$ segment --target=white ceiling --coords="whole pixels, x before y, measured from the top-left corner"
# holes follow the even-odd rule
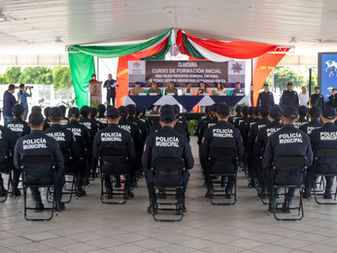
[[[337,51],[337,0],[331,0],[179,0],[117,0],[113,1],[101,0],[0,0],[0,54],[36,53],[43,54],[64,52],[64,45],[100,42],[117,42],[143,40],[156,35],[171,27],[180,28],[193,35],[198,37],[223,40],[243,40],[295,46],[295,54],[315,54],[319,51]],[[293,37],[293,42],[289,43]]]

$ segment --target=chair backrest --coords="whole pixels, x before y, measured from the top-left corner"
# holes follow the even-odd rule
[[[104,148],[106,149],[101,149],[99,152],[101,156],[122,156],[126,157],[128,154],[126,149],[124,148]]]
[[[238,156],[236,148],[211,148],[209,153],[209,157],[217,159],[231,159],[235,158],[235,160]]]
[[[178,168],[184,168],[185,166],[185,162],[183,158],[173,157],[158,157],[153,160],[152,161],[152,167],[157,168],[165,167]]]
[[[274,167],[285,166],[291,166],[295,165],[301,167],[301,166],[305,167],[307,165],[307,161],[305,157],[303,156],[279,156],[281,157],[276,157],[273,162]]]
[[[21,165],[25,166],[28,165],[48,165],[52,166],[54,164],[54,160],[52,156],[23,156],[21,160]]]
[[[337,158],[337,149],[320,149],[316,151],[316,157],[322,157],[326,158],[330,157],[332,158],[334,158],[332,157]]]

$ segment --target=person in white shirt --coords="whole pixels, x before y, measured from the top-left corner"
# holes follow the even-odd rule
[[[193,95],[192,85],[189,81],[186,85],[186,87],[183,91],[183,95]]]
[[[299,93],[298,98],[299,96],[299,104],[300,106],[304,106],[308,107],[309,97],[309,95],[307,91],[306,92],[306,87],[304,86],[302,86],[302,91],[303,92]]]
[[[220,96],[218,95],[223,94],[227,96],[228,95],[225,89],[224,88],[222,83],[218,82],[217,84],[217,88],[216,89],[212,91],[212,95],[216,96]]]

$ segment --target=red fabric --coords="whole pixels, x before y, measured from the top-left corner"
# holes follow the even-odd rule
[[[270,73],[274,68],[282,59],[286,54],[268,54],[268,53],[263,55],[258,58],[253,78],[253,105],[257,105],[257,102],[258,96],[263,85],[266,79]]]
[[[118,85],[116,93],[116,103],[117,107],[122,106],[124,101],[125,96],[129,95],[128,69],[128,61],[134,61],[139,60],[142,58],[150,56],[156,54],[162,50],[164,48],[168,41],[169,37],[166,39],[161,43],[155,46],[145,50],[132,54],[127,55],[120,57],[119,56],[117,71],[117,81],[119,85]]]
[[[226,57],[238,59],[249,59],[257,57],[271,51],[273,51],[279,46],[260,43],[241,41],[224,42],[216,40],[205,40],[194,37],[188,34],[184,33],[184,35],[202,47],[212,52]],[[180,29],[177,35],[176,44],[180,47],[181,53],[190,55],[189,54],[183,43],[183,33]]]

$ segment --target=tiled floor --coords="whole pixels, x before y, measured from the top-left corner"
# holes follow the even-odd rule
[[[146,212],[148,203],[143,179],[135,192],[135,198],[122,206],[101,205],[99,198],[99,191],[100,181],[96,180],[91,187],[87,190],[88,196],[71,202],[65,211],[48,223],[35,222],[31,223],[24,220],[22,210],[22,197],[16,200],[9,199],[6,203],[0,205],[0,253],[15,252],[69,252],[73,253],[82,252],[123,252],[127,253],[138,252],[274,252],[337,252],[337,206],[318,206],[313,201],[309,202],[305,201],[305,219],[300,222],[276,222],[273,217],[266,217],[266,208],[261,202],[257,202],[255,191],[247,188],[247,181],[241,174],[238,183],[238,203],[234,206],[213,206],[204,199],[205,190],[202,186],[200,167],[198,163],[196,140],[192,138],[191,142],[196,160],[196,165],[192,173],[186,200],[188,213],[182,222],[173,224],[157,223]]]

